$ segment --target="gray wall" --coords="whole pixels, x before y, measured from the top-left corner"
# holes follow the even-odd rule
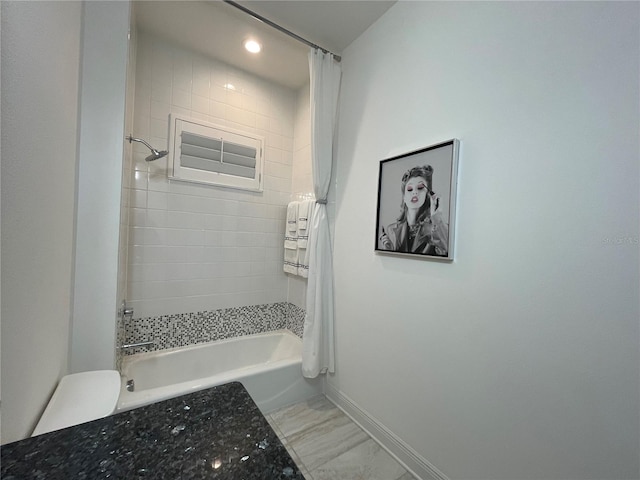
[[[70,322],[73,253],[74,200],[75,195],[79,61],[82,4],[78,2],[22,2],[2,1],[2,174],[2,349],[2,442],[6,443],[29,435],[60,377],[66,373]]]
[[[345,396],[451,479],[601,479],[639,478],[639,255],[638,249],[639,191],[638,132],[639,13],[637,3],[589,2],[399,2],[344,52],[339,137],[335,255],[337,366],[328,387]],[[378,160],[454,137],[461,139],[456,260],[451,264],[374,254]]]

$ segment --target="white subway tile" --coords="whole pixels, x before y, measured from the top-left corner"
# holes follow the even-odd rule
[[[283,264],[281,260],[279,261],[271,261],[265,262],[265,274],[270,275],[276,275],[280,274],[283,270]]]
[[[208,279],[213,278],[217,278],[220,274],[220,270],[219,266],[221,262],[209,262],[200,264],[201,270],[201,278],[206,278]]]
[[[238,246],[238,233],[235,231],[220,231],[219,244],[220,246],[227,247]]]
[[[252,129],[255,128],[256,122],[256,114],[250,111],[246,110],[242,110],[240,119],[241,119],[240,123],[245,127],[250,127],[249,133],[254,133]],[[247,128],[242,128],[245,129]]]
[[[150,117],[160,119],[167,120],[171,110],[171,106],[169,102],[162,102],[151,100],[150,109]]]
[[[168,194],[165,192],[159,192],[149,190],[147,197],[147,208],[152,209],[167,210],[168,202]]]
[[[169,83],[158,80],[153,79],[151,85],[150,100],[156,101],[162,103],[171,103],[172,87],[170,81]]]
[[[213,84],[212,80],[212,85],[210,89],[210,99],[225,104],[227,103],[227,95],[228,91],[225,87],[224,89],[224,85]]]
[[[129,226],[137,226],[142,227],[146,226],[146,208],[137,208],[133,207],[129,209]]]
[[[160,138],[164,140],[163,145],[167,144],[169,129],[168,118],[161,119],[155,118],[150,119],[150,137]],[[165,147],[162,146],[156,147],[153,145],[156,149],[161,150]]]
[[[163,228],[167,227],[167,212],[164,210],[147,210],[146,222],[148,227],[152,227]]]
[[[287,165],[292,165],[293,163],[293,155],[292,151],[283,151],[282,154],[282,163],[283,163]]]
[[[209,247],[205,246],[202,250],[202,261],[206,263],[215,263],[223,261],[222,255],[223,253],[219,247]]]
[[[235,107],[239,109],[243,109],[243,99],[244,95],[240,91],[234,90],[228,90],[226,102],[227,105]]]
[[[191,94],[190,90],[174,88],[172,92],[172,100],[171,104],[174,106],[190,110],[192,105],[191,100]]]
[[[253,244],[252,234],[248,232],[238,232],[236,236],[237,240],[237,245],[240,247],[251,247]]]
[[[266,116],[259,113],[256,113],[255,120],[255,128],[264,132],[268,131],[269,127],[269,117]]]
[[[283,150],[283,139],[281,135],[269,132],[267,136],[267,145],[270,147],[279,149]]]
[[[209,123],[211,123],[211,116],[207,113],[203,113],[192,110],[190,116],[193,120],[202,121]],[[208,104],[208,100],[207,103]]]
[[[167,211],[167,226],[170,228],[199,229],[204,225],[204,220],[202,214],[187,212],[183,212]]]
[[[135,171],[132,179],[131,188],[137,190],[144,191],[142,190],[147,190],[148,174],[145,172]]]
[[[219,246],[223,243],[221,242],[222,236],[222,232],[217,231],[213,230],[205,230],[204,233],[203,246]]]
[[[135,189],[131,190],[130,197],[130,206],[136,208],[147,208],[147,190],[142,190]]]
[[[235,107],[231,105],[225,105],[225,119],[236,124],[241,125],[243,120],[244,112],[241,108]]]
[[[176,89],[183,90],[191,93],[192,87],[192,72],[190,66],[187,68],[183,65],[174,66],[173,75],[173,84],[174,94]]]
[[[221,62],[216,61],[212,61],[210,73],[210,82],[212,87],[224,88],[227,83],[227,66]]]
[[[171,108],[171,114],[185,117],[189,117],[190,116],[192,111],[190,108],[186,108],[176,105],[172,105]],[[190,94],[187,94],[189,102],[190,102]]]
[[[222,252],[224,261],[229,262],[233,262],[242,261],[244,257],[242,252],[240,248],[239,249],[236,243],[235,243],[229,246],[225,246],[221,247]]]
[[[237,231],[238,229],[239,221],[238,217],[225,215],[225,216],[220,217],[222,218],[221,230],[228,231]]]
[[[209,98],[210,92],[210,69],[208,64],[197,62],[199,63],[194,62],[193,71],[193,77],[192,92],[197,95]]]
[[[223,200],[220,213],[226,215],[238,215],[239,209],[239,202],[234,200]]]
[[[270,101],[268,97],[264,96],[257,96],[256,99],[256,113],[267,116],[270,114]]]
[[[186,258],[188,263],[199,263],[204,261],[204,247],[200,246],[188,246],[184,248],[186,254]]]
[[[145,263],[145,247],[140,245],[129,245],[128,252],[128,264],[140,264]]]
[[[246,262],[240,261],[242,262],[237,262],[229,263],[227,264],[233,266],[233,274],[237,277],[244,277],[252,274],[251,269],[251,262]],[[245,283],[241,280],[239,280],[239,284]]]
[[[209,100],[209,115],[215,117],[222,119],[226,118],[225,117],[225,103],[217,100]]]
[[[147,263],[167,263],[166,250],[168,249],[164,246],[145,246],[144,251],[144,261]]]
[[[293,139],[291,136],[283,135],[282,140],[282,146],[283,150],[288,151],[293,151]]]
[[[192,94],[191,103],[191,107],[193,111],[204,114],[209,114],[209,100],[207,96],[203,96],[195,94]]]
[[[150,174],[148,177],[148,189],[153,191],[160,192],[168,192],[169,188],[169,183],[167,179],[166,175]]]
[[[129,244],[133,246],[139,246],[145,244],[144,238],[145,232],[145,227],[134,227],[129,229]]]
[[[166,177],[168,172],[167,167],[168,169],[167,156],[154,161],[148,162],[148,169],[150,176],[162,176]],[[161,143],[156,143],[158,149],[165,149],[168,147],[161,146]]]
[[[183,247],[170,246],[166,247],[165,246],[166,263],[188,263],[188,255],[187,250]]]
[[[146,245],[163,246],[167,244],[167,230],[162,228],[144,228],[144,242]]]
[[[266,270],[265,263],[263,262],[251,262],[250,265],[250,273],[253,274],[260,275],[264,274]]]
[[[257,100],[254,96],[249,93],[245,93],[241,98],[241,103],[240,107],[249,112],[257,113]]]

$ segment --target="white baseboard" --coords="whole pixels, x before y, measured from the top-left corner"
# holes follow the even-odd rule
[[[409,471],[420,480],[450,480],[446,476],[388,429],[365,411],[349,398],[325,381],[325,395],[331,401],[364,430],[383,448]]]

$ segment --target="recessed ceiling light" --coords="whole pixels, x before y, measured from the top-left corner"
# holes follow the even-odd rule
[[[246,50],[252,53],[259,53],[261,50],[261,44],[256,41],[252,39],[249,39],[244,41],[244,46]]]

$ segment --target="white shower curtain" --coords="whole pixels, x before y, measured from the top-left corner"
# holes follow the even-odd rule
[[[315,196],[317,200],[310,223],[308,248],[309,256],[309,272],[306,297],[306,311],[303,336],[302,370],[305,377],[314,378],[323,373],[335,371],[334,344],[334,306],[332,252],[328,218],[326,205],[331,176],[333,152],[333,142],[336,120],[337,104],[341,73],[340,67],[331,54],[326,54],[319,50],[312,49],[309,53],[310,81],[311,150],[312,158],[312,172]]]

